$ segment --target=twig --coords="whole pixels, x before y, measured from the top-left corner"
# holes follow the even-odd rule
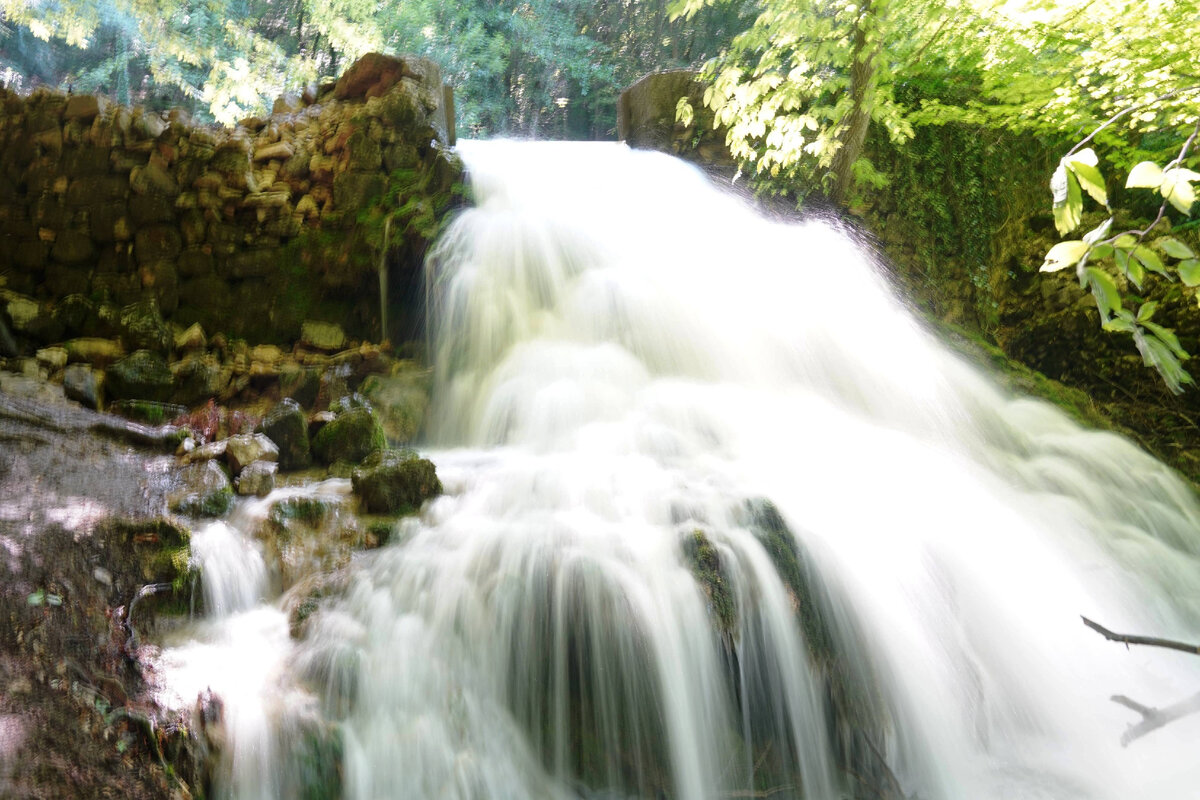
[[[1110,698],[1113,702],[1135,711],[1142,716],[1142,721],[1128,726],[1120,739],[1122,746],[1127,746],[1133,741],[1178,719],[1200,711],[1200,692],[1173,705],[1160,709],[1145,706],[1122,695],[1117,695]]]
[[[1125,116],[1153,105],[1160,103],[1177,95],[1193,92],[1200,91],[1200,85],[1184,87],[1165,93],[1138,105],[1124,109],[1108,119],[1072,148],[1067,155],[1072,155],[1085,145],[1091,141],[1103,130]]]
[[[1179,651],[1191,654],[1200,655],[1200,645],[1160,638],[1126,634],[1118,634],[1085,617],[1080,617],[1086,626],[1099,633],[1108,640],[1123,643],[1127,646],[1132,645],[1140,645],[1160,647]]]

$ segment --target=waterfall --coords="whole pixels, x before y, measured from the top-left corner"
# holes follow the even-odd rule
[[[1200,716],[1188,717],[1123,748],[1119,737],[1138,716],[1108,698],[1122,694],[1151,707],[1170,704],[1200,690],[1200,658],[1116,647],[1082,626],[1081,613],[1117,629],[1200,639],[1200,512],[1189,488],[1165,467],[1117,436],[1083,430],[1046,404],[1008,396],[933,340],[894,297],[853,235],[822,223],[791,224],[761,217],[680,161],[615,145],[488,142],[462,145],[477,202],[446,231],[427,263],[436,375],[431,436],[446,493],[405,524],[393,543],[359,562],[343,598],[322,606],[286,661],[290,677],[316,694],[323,718],[338,730],[339,792],[347,798],[775,798],[1070,799],[1190,798],[1200,780],[1192,745],[1200,733]]]

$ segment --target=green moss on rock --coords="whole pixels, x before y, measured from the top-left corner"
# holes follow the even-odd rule
[[[686,563],[708,599],[710,613],[717,628],[722,634],[731,636],[735,634],[737,622],[736,602],[731,591],[729,581],[723,566],[720,554],[704,531],[698,529],[683,538],[682,547]]]
[[[375,454],[353,473],[352,484],[355,494],[359,496],[366,511],[370,513],[412,513],[418,510],[424,501],[440,495],[443,489],[432,461],[418,457],[412,451],[383,451]]]
[[[385,450],[386,438],[383,428],[372,411],[366,408],[352,408],[325,425],[312,440],[312,451],[319,462],[331,465],[337,461],[360,462],[373,452]]]

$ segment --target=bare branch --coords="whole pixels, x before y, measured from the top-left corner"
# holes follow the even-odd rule
[[[1091,141],[1103,130],[1127,115],[1162,102],[1178,95],[1200,91],[1200,85],[1187,86],[1163,94],[1141,104],[1124,109],[1111,117],[1094,130],[1085,138],[1079,142],[1068,152],[1068,156],[1077,152],[1085,145]]]
[[[1127,646],[1132,645],[1140,645],[1160,647],[1200,655],[1200,645],[1159,638],[1116,633],[1085,617],[1081,617],[1085,625],[1104,636],[1107,640],[1123,643]]]
[[[1165,708],[1158,709],[1145,706],[1122,695],[1112,696],[1112,701],[1137,712],[1142,716],[1142,721],[1128,726],[1120,739],[1122,746],[1127,746],[1133,741],[1178,719],[1200,711],[1200,693]]]

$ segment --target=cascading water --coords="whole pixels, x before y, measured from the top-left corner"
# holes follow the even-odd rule
[[[933,342],[892,297],[858,246],[828,226],[782,224],[757,216],[675,159],[616,146],[493,142],[463,146],[478,203],[450,227],[427,264],[437,379],[431,437],[446,494],[360,566],[344,598],[317,612],[288,661],[292,677],[320,696],[322,715],[340,731],[340,793],[349,798],[783,798],[1189,798],[1200,783],[1200,766],[1191,754],[1200,719],[1191,716],[1122,749],[1120,734],[1137,717],[1107,698],[1122,693],[1150,706],[1172,703],[1200,689],[1200,660],[1169,652],[1123,651],[1082,627],[1080,613],[1119,629],[1200,639],[1200,514],[1190,492],[1170,471],[1116,436],[1084,431],[1044,404],[1008,398]],[[254,787],[232,797],[268,796]]]

